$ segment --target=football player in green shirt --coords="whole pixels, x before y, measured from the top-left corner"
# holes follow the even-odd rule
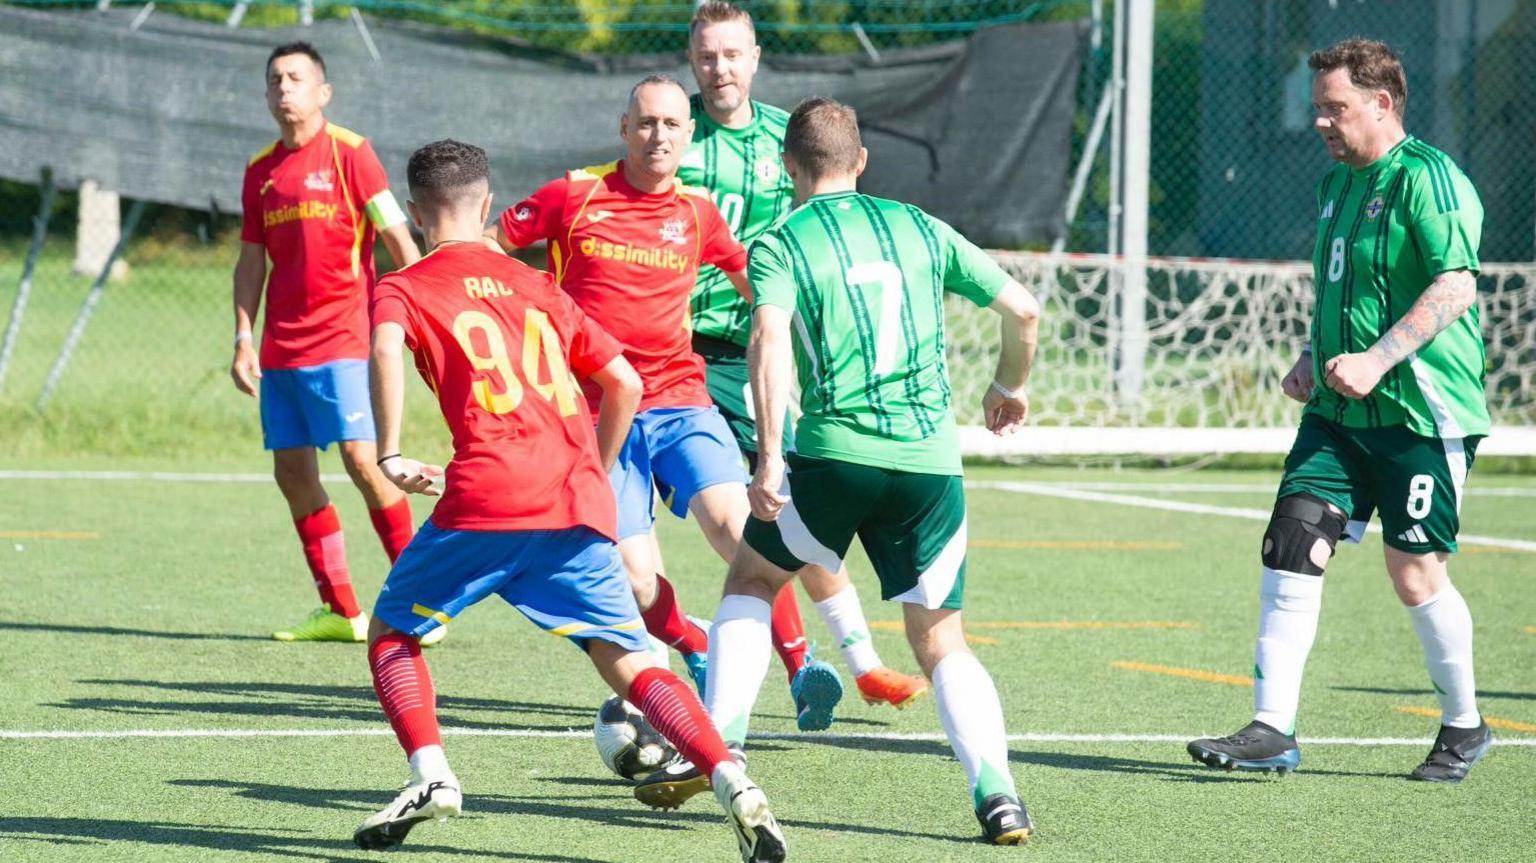
[[[711,643],[707,707],[724,737],[741,742],[769,660],[768,619],[771,598],[808,562],[837,570],[857,534],[874,567],[885,599],[902,603],[909,642],[932,687],[944,729],[970,783],[973,807],[986,841],[1002,845],[1024,842],[1033,828],[1011,778],[1002,710],[992,678],[965,644],[960,610],[966,569],[966,515],[960,457],[945,355],[944,294],[952,293],[997,312],[1001,319],[1001,355],[983,406],[989,429],[1004,435],[1023,423],[1029,407],[1023,390],[1034,355],[1040,305],[990,258],[944,223],[909,205],[859,194],[855,186],[866,160],[853,110],[827,98],[811,98],[797,107],[787,123],[783,162],[794,181],[797,206],[752,246],[748,265],[755,298],[748,360],[762,449],[749,494],[754,512],[728,576]],[[801,393],[796,452],[783,452],[781,432],[796,370]]]
[[[781,219],[793,204],[794,185],[780,165],[787,112],[750,98],[760,52],[750,13],[731,3],[710,1],[697,6],[690,28],[689,62],[700,92],[691,98],[695,134],[678,172],[685,184],[707,189],[740,243],[748,244]],[[693,350],[706,360],[706,378],[711,397],[727,421],[751,468],[755,469],[758,447],[745,357],[751,309],[724,274],[715,267],[704,266],[691,299]],[[886,668],[877,653],[855,588],[844,573],[828,573],[814,568],[801,579],[855,679],[861,697],[868,703],[905,707],[929,688],[925,679]],[[807,646],[793,585],[788,583],[774,602],[773,642],[792,680],[805,663]],[[785,447],[793,449],[793,437],[785,423]]]
[[[1262,587],[1255,669],[1255,720],[1230,737],[1194,740],[1187,749],[1198,762],[1226,769],[1289,771],[1301,760],[1294,730],[1304,665],[1315,637],[1326,565],[1341,535],[1358,543],[1373,510],[1381,513],[1387,572],[1421,642],[1430,679],[1441,705],[1441,726],[1432,750],[1410,777],[1431,782],[1458,783],[1491,745],[1491,734],[1475,703],[1472,615],[1447,573],[1447,557],[1456,551],[1460,501],[1478,442],[1490,431],[1483,386],[1484,352],[1475,297],[1483,209],[1470,181],[1446,154],[1405,133],[1402,121],[1407,89],[1403,68],[1391,49],[1379,42],[1351,39],[1312,54],[1314,122],[1335,162],[1318,187],[1314,271],[1317,292],[1309,344],[1282,383],[1287,394],[1306,405],[1262,546]]]

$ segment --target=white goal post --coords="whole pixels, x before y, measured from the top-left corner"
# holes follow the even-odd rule
[[[1031,427],[1007,438],[995,438],[980,426],[980,399],[994,368],[997,337],[996,316],[951,297],[946,350],[964,451],[975,456],[1208,455],[1287,452],[1300,416],[1300,406],[1283,395],[1279,384],[1307,337],[1314,293],[1309,263],[1200,258],[1147,257],[1144,332],[1128,333],[1125,325],[1138,317],[1119,314],[1122,259],[1110,255],[1013,252],[992,252],[993,258],[1040,299],[1044,309],[1036,367],[1030,384]],[[1479,279],[1479,305],[1487,353],[1486,389],[1495,427],[1478,454],[1536,456],[1536,264],[1485,264]],[[1123,358],[1141,356],[1140,376],[1116,375]],[[1140,378],[1138,394],[1116,392],[1116,380]],[[1121,352],[1128,338],[1145,349]]]

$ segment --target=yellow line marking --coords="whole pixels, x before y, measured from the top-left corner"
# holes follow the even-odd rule
[[[1155,664],[1125,661],[1115,661],[1110,664],[1115,668],[1180,677],[1208,682],[1250,687],[1254,685],[1253,679],[1249,677],[1212,672],[1196,669],[1181,668]]]
[[[1483,719],[1490,727],[1528,733],[1536,733],[1536,724],[1527,723],[1491,717],[1484,715]],[[1402,713],[1419,716],[1438,718],[1442,716],[1442,710],[1412,706],[1395,706],[1395,710]]]
[[[1010,621],[980,622],[966,621],[964,625],[967,630],[981,629],[990,630],[1133,630],[1156,629],[1198,629],[1200,624],[1186,621]],[[872,630],[901,632],[905,629],[901,621],[873,621],[868,624]]]
[[[1475,554],[1531,554],[1536,553],[1528,549],[1486,546],[1469,545],[1465,546],[1459,546],[1458,553]]]
[[[96,532],[78,531],[0,531],[0,539],[48,539],[71,540],[90,540],[99,539],[100,535]]]
[[[965,636],[967,643],[979,645],[996,645],[1001,643],[999,639],[987,636],[980,636],[967,633]]]
[[[1526,626],[1523,631],[1527,634],[1536,635],[1536,626]]]
[[[1025,541],[976,539],[970,541],[969,546],[976,548],[1021,550],[1146,550],[1166,551],[1183,549],[1184,545],[1178,542],[1134,541],[1055,541],[1043,540]]]

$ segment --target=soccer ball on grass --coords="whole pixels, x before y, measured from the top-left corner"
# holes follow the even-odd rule
[[[594,725],[594,740],[602,761],[612,772],[625,779],[636,780],[663,766],[677,756],[676,750],[647,721],[637,708],[615,695],[604,702],[598,711]]]

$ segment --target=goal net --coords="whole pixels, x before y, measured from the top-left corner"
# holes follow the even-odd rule
[[[1030,384],[1031,427],[1007,438],[995,438],[981,427],[980,400],[995,368],[997,316],[955,298],[949,299],[947,352],[965,453],[984,456],[1163,455],[1180,456],[1287,452],[1301,409],[1279,387],[1308,334],[1313,293],[1311,267],[1307,263],[1166,257],[1147,259],[1144,325],[1123,314],[1123,268],[1118,258],[1106,255],[994,252],[993,257],[1040,300],[1044,309],[1035,371]],[[1479,280],[1479,306],[1488,355],[1486,389],[1495,427],[1479,454],[1536,455],[1536,264],[1486,264]]]

